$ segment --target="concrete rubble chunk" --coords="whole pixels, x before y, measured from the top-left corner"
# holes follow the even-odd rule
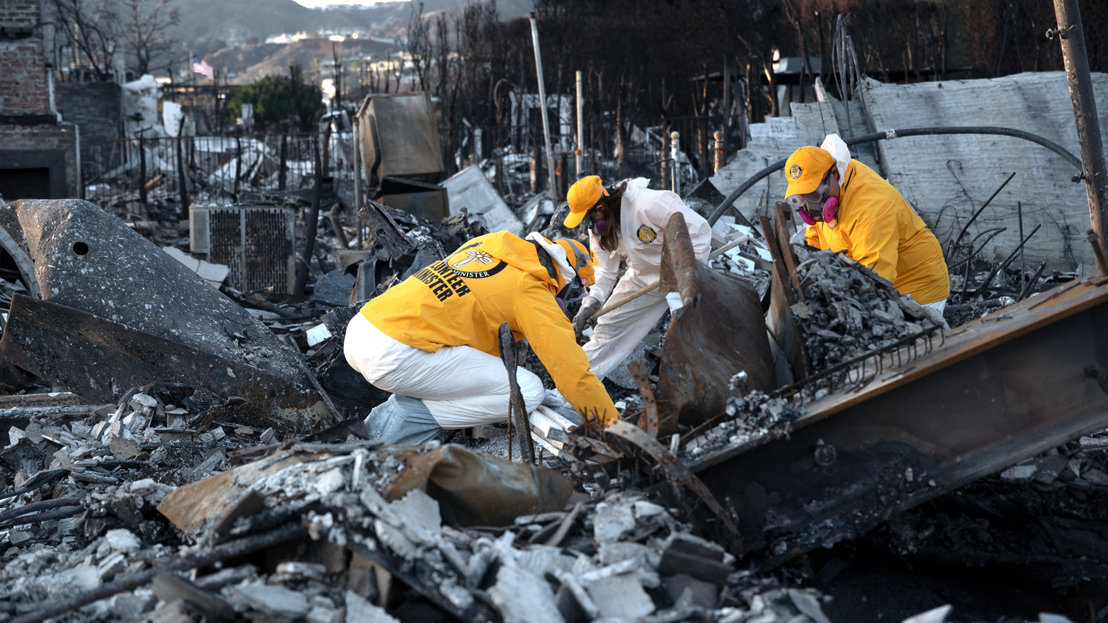
[[[564,620],[557,606],[554,594],[548,582],[514,565],[504,565],[498,571],[495,585],[489,589],[489,596],[506,623],[563,623]]]
[[[602,502],[598,504],[593,519],[593,537],[599,543],[618,541],[625,534],[635,529],[637,524],[630,505],[621,501],[616,502]]]
[[[903,623],[944,623],[954,607],[947,603],[946,605],[935,608],[904,619]]]
[[[401,623],[398,619],[394,618],[381,608],[369,602],[358,594],[351,591],[345,591],[345,623]]]
[[[799,611],[809,618],[815,623],[831,623],[830,619],[824,614],[818,599],[811,592],[793,589],[789,589],[788,594],[789,598]]]
[[[320,496],[326,496],[335,492],[342,488],[345,484],[346,480],[345,476],[341,468],[335,468],[320,475],[314,484],[313,487]]]
[[[684,574],[678,574],[666,577],[662,584],[665,593],[671,601],[679,607],[693,607],[708,610],[715,609],[718,605],[720,590],[715,584],[703,581]]]
[[[726,582],[726,578],[732,569],[725,561],[725,551],[717,545],[689,534],[677,532],[672,534],[665,544],[658,565],[658,572],[662,574],[685,574],[720,585]]]
[[[442,521],[438,502],[421,489],[413,489],[398,500],[391,503],[390,507],[395,511],[403,523],[406,533],[416,537],[421,543],[428,544],[437,543],[441,538]]]
[[[232,591],[236,598],[254,609],[270,615],[292,618],[304,617],[310,610],[311,606],[307,598],[301,593],[279,586],[271,585],[260,582],[250,582],[234,586]]]
[[[98,563],[97,571],[101,580],[110,580],[125,569],[127,568],[127,559],[121,552],[113,552]]]
[[[566,572],[555,572],[555,576],[559,582],[556,598],[559,610],[567,621],[577,621],[583,618],[593,620],[600,616],[600,611],[585,589],[574,574]]]
[[[655,609],[654,603],[633,574],[619,574],[599,578],[586,584],[585,588],[596,605],[602,617],[621,620],[632,620],[652,614]]]
[[[111,529],[105,535],[105,539],[108,544],[114,551],[127,553],[136,551],[141,548],[141,543],[136,535],[127,529]]]
[[[1000,477],[1005,480],[1018,482],[1021,481],[1027,481],[1034,477],[1039,468],[1035,465],[1031,464],[1024,464],[1010,467],[1001,472]]]
[[[136,440],[119,436],[112,436],[109,445],[112,456],[121,460],[129,460],[134,458],[140,454],[140,449],[139,444]]]

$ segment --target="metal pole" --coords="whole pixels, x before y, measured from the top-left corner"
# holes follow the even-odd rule
[[[148,197],[146,184],[147,182],[147,175],[146,158],[144,144],[143,130],[139,130],[138,143],[140,159],[140,174],[139,179],[140,201],[145,216],[147,215],[148,203]]]
[[[680,152],[679,132],[673,131],[670,135],[670,157],[672,161],[671,174],[672,172],[672,188],[675,193],[679,195],[681,191],[680,186],[680,164],[679,160]]]
[[[549,128],[548,112],[546,106],[546,100],[542,66],[536,15],[532,11],[530,18],[536,64],[537,77],[546,156],[547,167],[549,180],[548,184],[550,197],[556,203],[558,200],[554,177],[554,166]]]
[[[294,296],[300,297],[305,294],[317,231],[321,194],[322,170],[319,144],[317,137],[313,136],[311,142],[315,170],[314,179],[314,186],[311,205],[305,222],[305,241],[303,254],[297,267],[296,279],[294,285]]]
[[[575,161],[576,165],[576,174],[579,179],[582,175],[582,169],[583,130],[583,82],[582,73],[579,69],[576,73],[576,102],[577,124],[577,142],[576,157]]]
[[[1095,99],[1092,88],[1083,30],[1077,0],[1054,0],[1058,29],[1047,31],[1048,38],[1059,36],[1075,119],[1082,161],[1082,173],[1086,186],[1092,230],[1097,234],[1099,247],[1104,253],[1108,240],[1104,227],[1108,217],[1108,211],[1105,206],[1105,184],[1108,180]]]
[[[354,164],[354,203],[353,210],[354,222],[357,227],[357,244],[359,249],[362,248],[363,238],[361,215],[361,166],[360,143],[360,121],[356,114],[353,123],[353,140],[352,138],[354,156],[353,160]]]

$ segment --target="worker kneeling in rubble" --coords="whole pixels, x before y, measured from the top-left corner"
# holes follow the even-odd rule
[[[820,147],[808,146],[799,148],[787,159],[784,170],[787,180],[786,200],[807,225],[805,233],[807,244],[816,248],[843,251],[852,259],[870,268],[893,285],[900,293],[910,295],[915,302],[936,312],[940,321],[950,291],[948,271],[938,240],[911,206],[892,185],[865,164],[851,158],[846,144],[835,134],[828,136]]]
[[[581,242],[567,240],[550,241],[536,232],[523,239],[503,230],[469,240],[445,260],[435,262],[368,302],[348,324],[343,351],[350,365],[376,387],[395,394],[370,412],[365,421],[372,437],[388,444],[420,444],[434,439],[441,429],[455,429],[502,421],[509,417],[510,381],[499,352],[498,330],[506,321],[516,339],[525,338],[551,375],[564,400],[588,419],[610,424],[618,420],[618,412],[602,383],[591,371],[585,354],[575,341],[572,326],[558,295],[577,277],[586,287],[594,282],[595,259]],[[528,412],[540,405],[546,395],[541,380],[527,369],[516,368],[518,384]]]
[[[605,189],[599,176],[591,175],[580,179],[571,186],[567,194],[570,211],[564,221],[564,227],[573,228],[582,225],[588,229],[590,246],[597,256],[596,282],[590,289],[573,321],[574,329],[579,337],[605,301],[617,302],[659,281],[664,228],[673,214],[680,213],[684,216],[697,261],[707,263],[711,245],[711,227],[707,220],[688,207],[675,192],[647,189],[647,179],[641,178],[623,181],[610,191]],[[654,290],[607,312],[598,319],[592,335],[584,348],[594,372],[601,378],[608,376],[644,338],[668,309],[664,291]],[[627,269],[616,285],[621,260],[626,261]]]

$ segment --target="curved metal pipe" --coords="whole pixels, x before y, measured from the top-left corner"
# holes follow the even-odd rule
[[[1080,159],[1056,143],[1037,135],[1025,131],[1008,128],[987,126],[947,127],[939,127],[887,130],[845,139],[845,143],[849,146],[881,140],[913,136],[959,134],[983,134],[1004,135],[1025,139],[1043,146],[1062,156],[1065,160],[1080,170],[1082,165]],[[707,219],[713,226],[723,212],[730,207],[737,198],[759,181],[775,171],[782,169],[787,158],[771,164],[755,174],[729,195],[724,200]]]

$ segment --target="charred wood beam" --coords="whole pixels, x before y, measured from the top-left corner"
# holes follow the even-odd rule
[[[47,500],[27,504],[19,507],[0,512],[0,527],[8,527],[12,525],[17,525],[28,522],[19,520],[29,515],[37,514],[42,512],[66,507],[81,506],[82,500],[75,498],[59,498],[55,499]]]
[[[24,483],[23,487],[9,492],[0,494],[0,500],[6,499],[27,493],[43,487],[51,485],[70,473],[68,469],[55,469],[37,473]],[[4,517],[1,513],[0,517]]]

